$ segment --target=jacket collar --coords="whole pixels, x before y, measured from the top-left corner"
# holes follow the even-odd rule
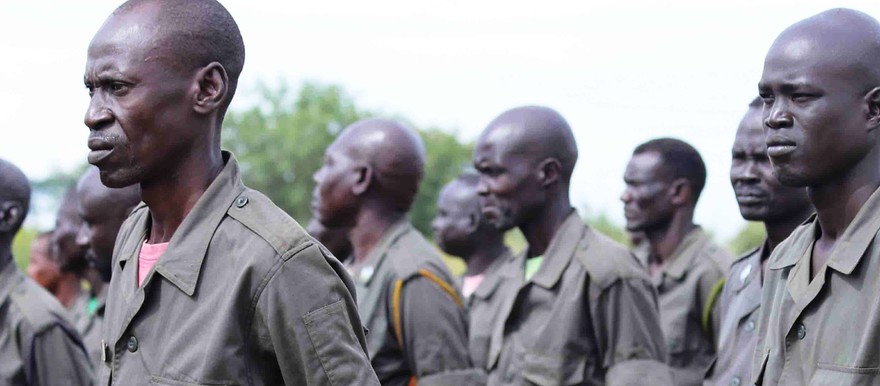
[[[237,163],[233,155],[224,150],[222,154],[225,164],[220,173],[209,186],[173,235],[166,251],[155,265],[155,272],[161,275],[189,296],[194,294],[203,262],[206,256],[208,247],[215,231],[231,206],[240,195],[239,200],[246,203],[247,198],[243,194],[245,187],[241,180]],[[151,216],[147,213],[135,226],[136,232],[146,235],[149,229]],[[121,254],[118,262],[122,263],[133,258],[137,258],[140,245],[135,245],[136,250]]]
[[[695,226],[682,240],[671,255],[669,262],[663,270],[663,273],[677,280],[682,279],[686,273],[690,270],[699,251],[702,250],[709,241],[707,236],[700,226]]]
[[[499,256],[496,259],[484,273],[485,277],[484,279],[473,293],[472,298],[487,299],[492,296],[499,285],[502,278],[496,273],[503,264],[505,262],[512,258],[512,254],[509,249],[505,248],[503,253]]]
[[[370,252],[365,260],[359,266],[355,268],[353,276],[356,276],[356,281],[362,282],[364,286],[369,286],[379,268],[385,261],[385,257],[390,247],[398,240],[413,228],[406,216],[405,216],[389,227]],[[368,274],[366,270],[370,270]]]
[[[573,210],[563,222],[555,234],[543,255],[544,260],[536,274],[529,280],[540,286],[548,289],[554,287],[561,277],[566,268],[572,259],[578,244],[583,237],[586,230],[586,226],[576,210]],[[523,259],[529,249],[525,249],[522,253]]]
[[[762,257],[769,247],[769,242],[766,238],[763,243],[749,252],[737,259],[733,266],[742,265],[744,266],[736,271],[731,271],[730,277],[728,281],[725,285],[731,285],[735,293],[739,293],[745,288],[754,280],[760,280],[762,265]]]

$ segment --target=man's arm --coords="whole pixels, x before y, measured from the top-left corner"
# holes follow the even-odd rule
[[[61,385],[80,386],[91,385],[93,381],[93,374],[90,362],[78,336],[71,327],[63,326],[60,321],[34,335],[30,343],[31,348],[28,360],[28,376],[32,385],[37,386],[52,386]]]
[[[473,368],[469,355],[466,319],[462,306],[456,300],[457,293],[445,290],[437,283],[424,276],[409,279],[405,284],[401,301],[401,321],[404,344],[404,351],[408,363],[420,386],[441,385],[476,385],[485,383],[485,373],[481,370]],[[390,319],[393,323],[393,314]]]
[[[660,323],[656,293],[649,283],[643,278],[625,278],[616,281],[601,292],[595,305],[593,318],[598,338],[605,348],[602,360],[608,370],[605,381],[609,385],[643,385],[648,379],[652,385],[672,385],[672,376],[666,363],[667,357],[666,346]]]
[[[353,296],[345,285],[343,279],[331,267],[318,247],[313,245],[283,262],[265,288],[258,305],[258,320],[264,321],[256,326],[259,336],[268,336],[271,345],[263,349],[273,350],[285,385],[379,385],[378,381],[364,350],[364,333]]]

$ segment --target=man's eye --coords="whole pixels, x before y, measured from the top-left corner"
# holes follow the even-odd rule
[[[814,99],[815,96],[810,94],[797,93],[792,95],[792,100],[796,102],[805,102]]]
[[[95,89],[93,85],[91,84],[85,84],[85,86],[87,90],[90,97],[94,95],[94,89]]]
[[[109,85],[110,90],[113,92],[119,92],[124,90],[128,87],[125,84],[119,83],[114,82]]]

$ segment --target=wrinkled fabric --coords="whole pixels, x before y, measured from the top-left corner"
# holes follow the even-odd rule
[[[658,314],[657,297],[647,276],[632,255],[626,249],[585,225],[574,210],[556,232],[544,254],[544,263],[529,281],[523,281],[527,249],[498,269],[503,279],[498,290],[506,300],[493,330],[488,361],[490,371],[488,384],[492,386],[521,385],[557,386],[564,385],[671,385],[671,375],[666,365],[666,352]]]
[[[815,214],[774,250],[768,263],[768,271],[763,290],[761,318],[759,324],[759,338],[753,359],[753,378],[758,385],[880,385],[880,281],[880,190],[876,190],[861,208],[855,217],[839,238],[826,264],[810,279],[811,260],[814,241],[821,232]]]
[[[225,166],[175,232],[166,251],[141,286],[137,285],[137,257],[150,226],[150,211],[142,203],[123,225],[117,237],[105,313],[103,339],[106,343],[106,360],[102,367],[101,385],[374,385],[379,384],[366,356],[364,332],[357,311],[353,286],[342,265],[291,218],[260,193],[245,187],[241,181],[236,160],[227,152],[223,152]]]
[[[716,338],[720,323],[717,300],[709,304],[713,289],[717,285],[725,278],[734,259],[730,253],[713,243],[700,227],[695,227],[684,238],[672,253],[663,269],[655,273],[651,279],[659,295],[660,315],[669,355],[669,364],[673,373],[675,384],[679,386],[698,386],[702,384],[704,377],[715,357]],[[711,317],[708,330],[703,325],[703,318],[708,306]],[[648,261],[642,260],[643,265],[648,268]]]
[[[496,258],[492,265],[486,270],[484,278],[473,294],[466,299],[469,321],[469,350],[471,359],[475,367],[488,370],[487,366],[490,341],[494,327],[499,317],[505,300],[503,296],[498,290],[503,279],[498,273],[498,269],[514,257],[509,250],[505,249],[504,253]]]
[[[0,384],[12,386],[80,386],[90,385],[93,380],[92,370],[79,336],[72,325],[67,321],[66,311],[54,297],[21,273],[12,261],[7,261],[0,271]]]
[[[454,297],[438,285],[420,274],[420,270],[426,270],[448,284],[453,285],[454,281],[439,254],[407,220],[403,219],[388,229],[364,261],[352,267],[352,274],[356,282],[359,296],[359,310],[368,330],[367,345],[373,366],[383,386],[407,385],[412,377],[416,378],[419,385],[478,385],[484,383],[485,373],[472,367],[468,351],[467,322],[462,304],[457,304],[455,299],[462,300],[456,290]],[[399,280],[403,280],[400,301],[400,317],[402,329],[403,348],[398,342],[394,328],[393,299],[394,285]]]

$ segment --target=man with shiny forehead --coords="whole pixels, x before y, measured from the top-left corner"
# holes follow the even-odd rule
[[[746,385],[751,379],[751,362],[757,340],[757,325],[761,307],[761,294],[768,259],[773,249],[789,236],[792,231],[812,214],[813,210],[804,188],[782,186],[773,174],[773,170],[766,152],[762,120],[763,101],[757,97],[750,105],[737,130],[733,146],[730,179],[742,217],[747,220],[763,222],[767,237],[761,245],[738,258],[732,266],[718,302],[719,307],[720,325],[718,332],[718,356],[703,386]]]
[[[501,231],[519,227],[528,242],[527,248],[514,259],[508,259],[496,272],[505,278],[496,295],[506,299],[493,327],[488,357],[489,385],[672,385],[671,375],[666,364],[666,351],[659,318],[656,292],[635,258],[623,247],[586,225],[570,204],[569,187],[578,152],[571,128],[560,114],[546,107],[526,106],[504,112],[489,124],[477,141],[473,164],[482,176],[478,185],[483,215]]]
[[[103,330],[101,385],[197,385],[218,384],[253,385],[374,385],[378,383],[365,352],[365,337],[357,311],[353,286],[342,265],[265,196],[244,186],[234,155],[220,150],[220,129],[244,63],[244,46],[236,22],[222,5],[212,0],[136,0],[123,4],[106,20],[89,45],[84,81],[91,97],[84,123],[90,128],[88,161],[98,167],[102,184],[115,189],[139,183],[143,204],[137,207],[116,235]]]
[[[880,323],[880,208],[880,153],[877,130],[880,125],[880,30],[877,20],[860,12],[846,9],[833,9],[798,22],[781,33],[766,55],[759,91],[764,103],[763,114],[767,151],[778,179],[783,185],[807,188],[808,195],[817,212],[775,249],[770,258],[763,294],[759,338],[753,364],[753,379],[759,385],[875,385],[880,383]]]

